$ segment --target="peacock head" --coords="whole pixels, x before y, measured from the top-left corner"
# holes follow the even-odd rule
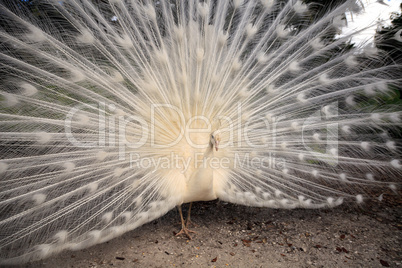
[[[220,135],[218,131],[216,130],[211,133],[210,142],[211,147],[214,148],[214,146],[217,152],[219,148],[219,144],[221,139],[220,140]]]

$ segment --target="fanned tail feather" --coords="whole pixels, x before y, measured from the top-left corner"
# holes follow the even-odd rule
[[[0,3],[0,75],[2,82],[0,86],[0,264],[20,263],[44,258],[67,249],[76,250],[109,240],[161,216],[183,202],[187,179],[204,163],[195,154],[205,151],[211,131],[218,130],[221,138],[219,150],[207,164],[213,169],[213,187],[218,199],[245,205],[278,208],[313,208],[332,207],[351,200],[361,203],[365,198],[386,188],[397,190],[401,182],[401,107],[384,106],[384,99],[394,94],[392,87],[401,85],[401,64],[383,64],[388,53],[370,46],[354,48],[348,42],[353,35],[334,37],[345,24],[344,11],[354,11],[359,6],[353,1],[345,1],[325,10],[312,2],[263,0],[259,1],[112,1],[95,4],[90,1],[41,1],[36,14],[20,3]]]

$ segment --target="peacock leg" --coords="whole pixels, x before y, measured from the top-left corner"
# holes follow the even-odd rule
[[[190,217],[192,205],[192,202],[190,202],[188,213],[188,215],[186,221],[186,227],[190,227],[188,226],[193,225],[194,227],[198,227],[198,225],[192,221],[191,221]]]
[[[188,234],[191,233],[195,233],[197,232],[188,229],[185,223],[182,212],[181,205],[179,205],[178,208],[181,220],[182,228],[179,233],[176,234],[176,236],[178,236],[184,234],[191,240],[192,239],[190,235]]]

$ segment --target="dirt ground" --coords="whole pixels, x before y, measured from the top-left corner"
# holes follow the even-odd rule
[[[28,264],[22,267],[169,267],[338,267],[402,267],[402,203],[400,198],[378,202],[369,202],[361,207],[342,206],[334,209],[316,210],[307,210],[303,209],[289,210],[244,207],[217,201],[193,203],[192,218],[199,226],[191,228],[197,232],[190,241],[184,237],[173,236],[180,229],[178,209],[171,211],[163,217],[111,241],[78,252],[67,252],[43,261]],[[183,210],[185,215],[188,205],[184,205]]]

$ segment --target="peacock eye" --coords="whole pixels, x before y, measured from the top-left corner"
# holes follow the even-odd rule
[[[211,136],[214,140],[214,135],[212,135]]]

